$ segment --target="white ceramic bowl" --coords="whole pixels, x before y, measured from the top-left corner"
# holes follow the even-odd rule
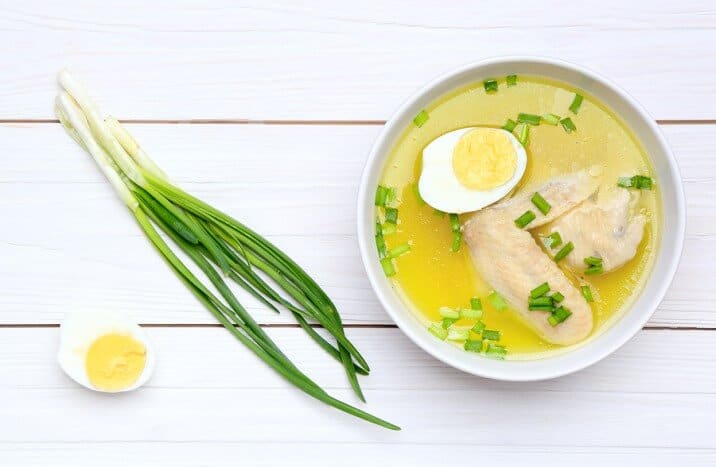
[[[387,123],[371,150],[363,173],[358,196],[358,237],[362,260],[371,284],[381,303],[403,332],[424,350],[445,363],[469,373],[495,379],[513,381],[527,381],[553,378],[577,371],[597,362],[622,346],[644,326],[663,298],[676,272],[683,245],[686,213],[682,183],[675,159],[666,141],[655,122],[639,103],[617,86],[600,75],[576,65],[553,59],[530,57],[501,57],[469,64],[446,74],[427,84],[404,103]],[[495,360],[467,352],[458,347],[437,339],[426,330],[425,326],[401,300],[382,271],[374,242],[374,194],[388,154],[401,134],[419,111],[450,91],[490,77],[512,74],[539,75],[567,83],[596,97],[620,116],[640,140],[650,158],[656,171],[657,193],[661,196],[663,208],[662,232],[654,266],[643,290],[620,319],[599,335],[567,352],[536,360]]]

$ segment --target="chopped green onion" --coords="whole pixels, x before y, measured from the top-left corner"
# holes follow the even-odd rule
[[[458,319],[452,318],[443,318],[441,325],[443,329],[447,329],[454,324],[457,320]]]
[[[386,205],[393,203],[396,200],[397,196],[397,191],[395,187],[388,187],[388,190],[386,198]]]
[[[550,308],[553,304],[553,300],[552,297],[548,296],[541,296],[534,298],[530,297],[528,300],[528,304],[534,306],[550,306]]]
[[[532,203],[538,208],[541,213],[546,215],[551,209],[551,205],[537,192],[535,192],[531,199]]]
[[[376,235],[382,235],[383,233],[383,228],[378,217],[376,217],[376,221],[375,225],[376,229]]]
[[[398,214],[398,209],[394,208],[386,208],[385,211],[385,221],[386,223],[397,224]]]
[[[507,131],[512,132],[516,128],[517,124],[518,123],[511,119],[508,119],[506,123],[504,124],[502,128]]]
[[[558,262],[566,257],[574,248],[574,244],[570,241],[561,248],[557,253],[554,258],[554,262]]]
[[[486,356],[497,359],[503,359],[507,352],[506,348],[500,345],[489,343],[485,352]]]
[[[440,326],[433,324],[428,329],[428,331],[441,340],[445,340],[448,335],[448,331]]]
[[[528,210],[519,217],[514,221],[516,225],[520,228],[524,228],[526,226],[536,218],[536,216],[534,212],[530,210]]]
[[[527,124],[522,124],[520,128],[519,133],[517,138],[520,143],[524,146],[526,146],[529,140],[529,125]]]
[[[440,216],[441,218],[445,216],[446,213],[437,209],[434,209],[434,214]]]
[[[458,231],[457,232],[453,232],[453,240],[451,248],[451,252],[455,252],[459,251],[461,245],[462,239],[462,233]]]
[[[381,230],[383,235],[389,235],[394,234],[397,230],[397,228],[395,224],[386,224],[383,226],[381,226]]]
[[[451,327],[448,331],[447,339],[453,341],[463,341],[469,339],[469,329],[462,329]]]
[[[543,116],[543,121],[547,124],[554,126],[556,126],[559,122],[561,118],[561,117],[557,115],[552,113],[547,114]]]
[[[541,120],[541,116],[532,114],[523,113],[519,113],[517,119],[517,121],[521,123],[525,123],[531,125],[539,125]]]
[[[415,194],[417,201],[418,199],[418,204],[422,206],[426,204],[419,191],[419,185],[416,183],[412,185],[413,194],[414,193]]]
[[[583,262],[589,266],[598,266],[602,265],[603,261],[603,259],[599,257],[591,256],[584,258]]]
[[[452,232],[456,232],[460,230],[460,223],[459,219],[458,214],[452,213],[450,215],[449,213],[449,218],[451,226]]]
[[[561,236],[558,232],[554,232],[549,235],[542,238],[543,244],[547,247],[552,249],[557,247],[562,244],[562,240]]]
[[[481,310],[477,310],[470,308],[464,308],[459,310],[460,316],[461,318],[472,319],[479,319],[483,316],[483,311]]]
[[[537,305],[529,304],[528,306],[528,310],[533,311],[549,311],[549,312],[553,311],[554,307],[551,305]]]
[[[482,347],[482,340],[466,340],[464,346],[464,350],[466,351],[479,353],[481,351]]]
[[[508,306],[506,302],[502,296],[497,293],[497,291],[493,291],[487,298],[491,304],[497,311],[501,311],[507,308]]]
[[[633,185],[633,181],[632,177],[620,177],[618,180],[617,185],[621,187],[628,188],[632,187]]]
[[[493,79],[488,79],[483,81],[484,88],[487,93],[493,93],[497,91],[498,89],[498,84],[497,80]]]
[[[458,310],[448,307],[443,306],[445,307],[440,307],[438,311],[439,311],[440,316],[447,318],[459,319],[460,318],[460,314]]]
[[[478,321],[473,327],[471,330],[471,331],[479,334],[483,332],[486,326],[482,321]]]
[[[555,303],[558,303],[564,300],[564,298],[565,298],[563,294],[559,292],[555,292],[555,293],[551,295],[552,298]]]
[[[423,126],[425,122],[429,119],[429,115],[427,111],[423,109],[416,116],[413,120],[413,123],[419,128]]]
[[[636,175],[632,177],[619,177],[617,185],[625,188],[633,188],[649,190],[653,189],[653,180],[651,177],[639,175]]]
[[[409,243],[404,243],[402,244],[390,249],[388,252],[388,257],[392,258],[396,258],[410,251],[411,248]]]
[[[593,296],[591,289],[588,285],[584,285],[580,287],[582,294],[587,302],[592,302],[594,301]]]
[[[396,274],[396,271],[391,259],[392,258],[386,257],[380,260],[382,268],[384,272],[387,277],[390,277]]]
[[[473,297],[470,301],[471,307],[472,309],[477,310],[482,310],[482,306],[481,299],[477,297]]]
[[[546,294],[550,289],[549,285],[546,281],[530,291],[530,298],[535,298],[540,297]]]
[[[375,203],[376,206],[385,206],[386,204],[388,194],[389,190],[387,187],[380,185],[379,184],[376,190]]]
[[[385,258],[387,255],[387,249],[386,244],[384,238],[382,234],[376,234],[375,237],[376,245],[379,255],[380,258]]]
[[[513,86],[517,84],[517,75],[511,74],[513,75],[508,75],[506,78],[506,82],[507,86]]]
[[[486,329],[482,331],[482,339],[485,340],[499,341],[501,337],[501,334],[499,330],[490,330]]]
[[[554,327],[558,324],[563,322],[572,315],[571,311],[562,306],[561,306],[556,309],[548,319],[549,324]]]
[[[581,106],[583,100],[583,96],[579,94],[575,94],[574,98],[570,106],[569,105],[569,109],[572,113],[576,114],[578,113]]]
[[[593,275],[600,274],[603,272],[603,268],[602,264],[597,266],[591,266],[587,268],[584,272],[585,275]]]
[[[560,122],[566,133],[570,133],[576,130],[576,127],[570,117],[563,119]]]

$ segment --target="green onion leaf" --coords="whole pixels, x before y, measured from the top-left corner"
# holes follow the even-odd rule
[[[647,176],[637,175],[633,177],[634,181],[634,186],[639,189],[651,190],[653,186],[653,179]]]
[[[459,251],[462,241],[462,233],[458,231],[457,232],[453,232],[453,240],[451,248],[451,252],[455,252]]]
[[[513,75],[508,75],[506,78],[506,82],[507,86],[513,86],[517,84],[517,75],[511,74]]]
[[[599,257],[591,256],[584,258],[583,262],[589,266],[598,266],[602,265],[603,261],[603,259]]]
[[[448,331],[440,326],[433,324],[428,329],[429,333],[430,332],[439,339],[441,340],[445,340],[446,339],[448,335]]]
[[[574,248],[574,244],[570,241],[561,248],[557,253],[554,258],[554,262],[558,262],[566,257]]]
[[[532,203],[538,208],[541,213],[546,215],[551,209],[551,205],[537,192],[535,192],[531,199]]]
[[[514,131],[518,123],[511,119],[508,119],[506,123],[504,124],[502,128],[507,131],[510,132]]]
[[[381,227],[381,231],[383,235],[389,235],[394,234],[397,230],[397,228],[395,224],[386,224],[382,226]]]
[[[559,292],[555,292],[555,293],[551,295],[552,298],[555,303],[558,303],[564,300],[564,295]]]
[[[497,91],[498,89],[498,84],[497,80],[493,79],[488,79],[483,81],[484,88],[487,93],[493,93]]]
[[[558,124],[561,119],[561,117],[557,115],[552,113],[547,114],[543,116],[543,121],[547,124],[554,126]]]
[[[534,306],[547,306],[552,307],[553,305],[553,300],[551,296],[542,296],[534,298],[530,297],[528,300],[528,304]]]
[[[525,123],[531,125],[539,125],[541,120],[541,116],[532,114],[523,113],[519,113],[517,119],[518,123]]]
[[[499,341],[501,337],[501,334],[499,330],[490,330],[486,329],[482,331],[482,339],[485,340]]]
[[[602,264],[597,266],[591,266],[587,268],[584,272],[585,275],[593,275],[600,274],[603,272],[603,268]]]
[[[543,244],[548,248],[554,249],[562,244],[562,240],[561,236],[558,232],[554,232],[549,235],[542,238]]]
[[[418,128],[422,127],[429,118],[429,115],[427,111],[423,109],[417,115],[413,120],[413,122]]]
[[[379,184],[376,190],[375,203],[376,206],[385,206],[386,204],[388,194],[389,190],[387,187],[380,185]]]
[[[396,258],[404,254],[409,252],[411,248],[409,244],[408,243],[404,243],[402,244],[390,249],[388,252],[388,257],[392,258]]]
[[[561,306],[554,310],[552,314],[548,319],[548,321],[553,327],[563,322],[573,314],[565,307]]]
[[[536,216],[534,212],[530,210],[528,210],[519,217],[514,221],[516,225],[520,228],[524,228],[526,226],[536,218]]]
[[[466,340],[464,346],[464,350],[466,351],[473,352],[477,352],[477,353],[481,352],[482,346],[482,340]]]
[[[382,268],[386,276],[389,277],[396,275],[396,271],[391,258],[387,257],[386,257],[380,260]]]
[[[447,329],[454,324],[457,320],[458,319],[452,318],[443,318],[441,325],[443,329]]]
[[[521,124],[517,139],[524,146],[528,145],[529,137],[529,133],[530,129],[528,124]]]
[[[439,311],[440,316],[447,318],[458,319],[460,318],[460,314],[458,310],[449,307],[443,306],[445,307],[440,307],[438,311]]]
[[[422,206],[426,204],[419,191],[419,187],[418,183],[416,183],[412,185],[413,194],[414,193],[415,195],[419,205]]]
[[[482,321],[479,321],[472,327],[471,331],[479,334],[483,332],[486,326]]]
[[[549,285],[546,281],[530,291],[530,298],[535,298],[540,297],[546,294],[550,289]]]
[[[570,132],[576,131],[576,127],[570,117],[563,119],[560,122],[566,133],[572,133]]]
[[[477,310],[482,310],[482,306],[481,299],[477,297],[473,297],[470,301],[471,307],[472,309]]]
[[[469,339],[469,329],[462,329],[451,327],[448,331],[447,339],[453,341],[463,341]]]
[[[587,302],[592,302],[594,301],[593,296],[591,289],[588,285],[584,285],[580,287],[582,294]]]
[[[569,109],[572,113],[576,114],[578,113],[581,106],[583,100],[583,96],[579,94],[575,94],[574,98],[570,106],[569,105]]]
[[[461,318],[470,319],[479,319],[483,316],[483,311],[481,310],[477,310],[470,308],[462,308],[464,309],[460,309],[459,313]]]
[[[492,358],[499,359],[504,359],[505,355],[506,355],[507,351],[505,347],[500,345],[489,343],[486,350],[485,355]]]
[[[398,209],[394,208],[386,208],[385,211],[385,221],[386,223],[397,224],[398,216]]]
[[[493,291],[487,298],[495,310],[501,311],[507,308],[508,306],[506,302],[502,296],[497,293],[497,291]]]

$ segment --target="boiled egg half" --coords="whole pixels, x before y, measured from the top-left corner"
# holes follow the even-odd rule
[[[85,387],[97,391],[114,393],[133,390],[145,383],[154,371],[156,355],[144,330],[124,315],[102,311],[76,312],[68,315],[60,327],[60,345],[58,355],[59,365],[70,378]]]
[[[485,127],[468,127],[447,133],[433,140],[423,149],[422,169],[419,181],[419,190],[422,197],[429,205],[443,212],[462,213],[479,210],[501,199],[511,191],[524,175],[527,163],[526,151],[512,133],[501,129]]]

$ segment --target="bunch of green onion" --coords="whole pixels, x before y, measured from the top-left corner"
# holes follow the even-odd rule
[[[356,373],[367,375],[370,370],[365,360],[346,336],[337,309],[327,295],[305,271],[274,245],[238,221],[173,185],[164,174],[115,118],[103,119],[87,93],[67,71],[62,71],[58,78],[62,88],[56,100],[55,111],[61,123],[72,138],[91,155],[129,210],[148,239],[189,290],[222,325],[244,345],[289,382],[310,396],[347,413],[389,429],[400,430],[397,426],[332,397],[295,366],[248,313],[225,282],[225,278],[232,280],[270,309],[279,312],[279,306],[290,311],[300,325],[317,344],[342,364],[352,387],[361,400],[365,401],[357,379]],[[203,279],[198,278],[175,253],[175,248],[183,252],[203,273]],[[319,334],[310,323],[320,324],[330,335],[333,342]],[[171,240],[173,247],[169,245],[159,231]]]

